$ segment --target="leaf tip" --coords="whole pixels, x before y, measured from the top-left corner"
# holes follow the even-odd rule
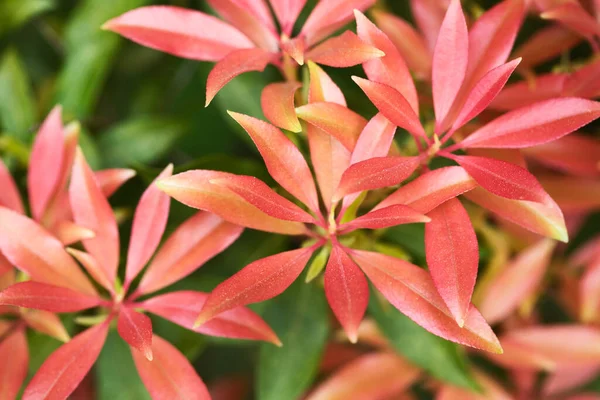
[[[153,361],[153,353],[151,348],[149,347],[148,347],[144,349],[144,355],[148,361]]]

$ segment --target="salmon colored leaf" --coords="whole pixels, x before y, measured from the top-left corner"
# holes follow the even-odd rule
[[[274,60],[275,54],[265,50],[257,48],[251,49],[242,49],[236,50],[230,53],[218,62],[213,68],[208,76],[206,86],[206,96],[205,107],[209,105],[219,90],[225,86],[230,81],[237,76],[245,72],[254,71],[263,71],[269,63]]]
[[[131,282],[139,273],[144,267],[156,250],[162,238],[166,226],[169,213],[170,201],[170,197],[159,189],[154,183],[158,180],[172,176],[173,166],[171,163],[157,177],[146,190],[142,196],[136,208],[133,220],[132,229],[127,258],[125,282],[127,288]]]
[[[65,343],[69,341],[70,337],[59,317],[55,314],[47,311],[28,309],[30,310],[22,310],[21,315],[26,324],[31,328],[37,331],[50,336]]]
[[[9,400],[16,399],[22,385],[27,375],[29,360],[29,355],[26,335],[24,328],[18,328],[13,330],[10,334],[4,337],[0,343],[0,359],[4,361],[0,365],[0,398]]]
[[[374,24],[365,17],[361,12],[356,10],[355,15],[358,36],[366,43],[382,51],[385,55],[380,58],[370,60],[364,63],[363,67],[368,78],[372,81],[382,83],[392,87],[402,94],[411,106],[414,112],[418,115],[419,111],[418,99],[416,89],[412,78],[404,60],[390,39]]]
[[[555,175],[542,175],[539,179],[541,184],[548,194],[558,205],[565,213],[569,213],[586,212],[600,208],[600,181],[596,178],[585,178]]]
[[[41,219],[52,198],[55,194],[61,181],[61,175],[62,165],[65,161],[65,146],[64,148],[65,136],[63,131],[62,114],[62,110],[60,106],[56,106],[50,113],[42,124],[35,139],[30,158],[31,160],[27,178],[27,185],[32,215],[37,220]]]
[[[561,368],[558,369],[544,381],[542,392],[544,396],[548,396],[548,397],[569,391],[571,389],[577,388],[593,380],[597,376],[600,371],[600,366],[583,366],[585,367]]]
[[[590,323],[597,319],[600,314],[600,257],[597,257],[584,273],[579,284],[580,288],[580,317],[583,322]]]
[[[95,281],[101,285],[106,289],[112,294],[114,294],[114,289],[115,283],[109,280],[103,270],[94,257],[87,253],[73,248],[66,248],[67,252],[76,259],[91,276]]]
[[[80,241],[86,239],[90,239],[95,237],[95,233],[91,230],[73,223],[73,222],[66,220],[61,220],[53,229],[53,234],[66,246]]]
[[[408,101],[403,95],[394,88],[388,85],[371,81],[355,76],[351,77],[383,115],[393,123],[409,132],[416,137],[426,137],[426,134],[417,115]]]
[[[482,314],[491,325],[506,318],[531,296],[535,294],[549,266],[552,253],[556,243],[545,238],[522,252],[506,266],[487,286],[479,307]]]
[[[377,189],[398,184],[407,178],[415,171],[419,164],[419,157],[376,157],[353,164],[345,171],[333,198],[334,203],[338,201],[346,195],[361,191]]]
[[[9,208],[21,214],[24,214],[24,209],[18,189],[9,171],[6,167],[2,160],[0,160],[0,185],[3,189],[0,193],[0,206]]]
[[[141,293],[149,293],[165,287],[185,277],[200,267],[210,259],[230,246],[239,236],[244,228],[225,221],[213,214],[205,212],[199,212],[187,220],[174,231],[159,250],[148,267],[137,289]]]
[[[358,339],[358,328],[366,310],[369,298],[369,288],[368,283],[363,273],[355,263],[339,245],[334,245],[327,264],[324,276],[325,293],[329,304],[338,320],[344,329],[349,339],[352,343],[356,343]]]
[[[559,138],[587,124],[600,116],[600,103],[583,99],[566,97],[544,101],[506,113],[476,131],[460,143],[461,148],[522,148],[546,143]]]
[[[505,86],[503,89],[490,104],[488,108],[504,111],[511,110],[530,105],[541,101],[559,97],[563,97],[565,93],[564,88],[568,73],[552,73],[548,74],[536,76],[534,81],[526,80]],[[518,65],[523,65],[523,61]]]
[[[296,108],[296,112],[299,118],[311,124],[332,136],[343,144],[349,151],[353,151],[359,136],[367,123],[366,119],[346,107],[336,103],[328,102],[315,102]]]
[[[351,162],[352,164],[372,158],[377,157],[383,157],[387,156],[391,147],[396,129],[396,126],[392,123],[379,112],[368,122],[359,136],[356,145],[352,154]]]
[[[315,248],[302,248],[285,252],[257,260],[250,264],[234,275],[217,286],[212,292],[203,307],[201,312],[196,321],[196,325],[200,325],[221,313],[242,306],[270,299],[280,294],[300,275]]]
[[[75,312],[98,306],[103,301],[98,297],[94,297],[86,295],[68,288],[30,281],[15,284],[0,292],[0,304],[48,311],[60,313],[71,312]]]
[[[163,339],[155,335],[152,339],[153,360],[149,361],[143,354],[137,351],[132,351],[132,355],[138,372],[142,381],[153,399],[175,399],[198,400],[210,400],[211,398],[205,385],[199,377],[194,369],[185,356],[178,351],[175,347]]]
[[[68,398],[81,382],[90,370],[98,357],[106,339],[109,326],[107,322],[95,326],[74,337],[71,341],[63,345],[46,359],[28,385],[23,395],[23,400],[60,400]]]
[[[265,162],[270,175],[285,189],[315,212],[319,211],[317,194],[312,175],[306,161],[299,150],[280,130],[265,122],[246,115],[230,112],[230,116],[243,127],[253,140]]]
[[[231,179],[236,175],[216,171],[192,170],[161,180],[156,183],[162,191],[179,201],[191,207],[212,212],[224,219],[240,226],[277,233],[297,235],[305,232],[305,227],[302,223],[281,220],[267,215],[241,197],[225,187],[211,183],[212,180]]]
[[[131,169],[107,169],[95,172],[95,176],[98,183],[105,197],[109,198],[113,194],[126,182],[132,178],[136,175],[136,171]]]
[[[331,102],[346,106],[346,101],[341,90],[323,70],[323,69],[313,62],[308,60],[307,64],[309,72],[310,80],[308,99],[308,103],[321,102]]]
[[[271,329],[256,313],[245,307],[240,307],[224,312],[197,328],[193,328],[196,319],[210,294],[194,291],[180,291],[156,296],[138,305],[148,311],[186,328],[208,335],[222,337],[266,341],[277,345],[281,345],[277,336]]]
[[[119,260],[119,235],[116,221],[111,207],[101,190],[91,170],[86,161],[82,152],[78,150],[75,158],[69,191],[71,205],[75,223],[92,230],[95,234],[95,238],[83,240],[83,244],[87,251],[96,259],[106,278],[110,283],[115,281]]]
[[[585,37],[589,40],[593,42],[595,36],[600,35],[600,27],[595,19],[577,2],[562,2],[562,3],[548,10],[546,10],[539,16],[543,19],[559,21],[563,25]]]
[[[582,41],[582,37],[570,30],[558,25],[551,25],[537,31],[524,43],[515,49],[513,57],[522,57],[524,61],[520,64],[520,69],[527,72],[534,67],[552,59],[575,46]]]
[[[0,207],[0,249],[6,258],[15,266],[30,275],[32,279],[45,283],[69,288],[88,295],[95,295],[96,291],[92,285],[76,264],[63,248],[62,243],[51,235],[39,225],[30,219],[5,208]]]
[[[295,22],[306,3],[306,0],[271,0],[270,2],[274,12],[279,22],[282,31],[285,35],[290,36]]]
[[[401,224],[431,222],[430,218],[418,212],[407,206],[398,204],[372,211],[338,227],[338,232],[342,232],[346,233],[358,229],[378,229],[395,226]]]
[[[152,344],[152,340],[153,336],[152,331],[152,324],[149,317],[132,309],[127,306],[122,306],[119,313],[117,324],[117,329],[120,336],[126,342],[133,348],[142,353],[149,361],[153,361]]]
[[[467,27],[464,15],[459,0],[452,0],[448,9],[440,30],[433,56],[432,75],[433,96],[436,121],[436,131],[440,132],[441,124],[446,118],[460,89],[466,74],[469,57],[469,44]]]
[[[427,263],[435,286],[459,325],[463,326],[471,307],[470,302],[474,287],[477,274],[479,259],[479,252],[476,234],[471,224],[469,216],[458,199],[450,199],[427,214],[432,219],[425,227],[425,244]]]
[[[360,39],[357,35],[350,31],[345,31],[341,35],[328,39],[309,51],[305,57],[319,64],[341,68],[354,66],[370,60],[384,56],[384,52]]]
[[[295,132],[302,132],[302,127],[295,111],[295,93],[302,85],[297,82],[284,82],[280,83],[275,83],[267,85],[263,90],[261,96],[261,107],[266,118],[274,125],[280,128]]]
[[[433,53],[439,34],[440,29],[446,14],[450,1],[446,0],[442,1],[434,0],[410,0],[410,7],[416,23],[426,40],[431,53]]]
[[[450,311],[438,293],[428,273],[424,270],[403,260],[382,254],[364,251],[352,250],[350,255],[380,292],[391,304],[418,324],[430,332],[443,338],[465,345],[496,353],[502,353],[502,348],[498,340],[479,312],[471,305],[465,318],[463,328],[459,327]]]
[[[118,33],[135,42],[148,47],[181,57],[204,61],[218,61],[235,49],[255,47],[253,43],[243,34],[239,30],[216,18],[200,12],[183,8],[170,6],[151,6],[134,9],[105,23],[102,28]]]

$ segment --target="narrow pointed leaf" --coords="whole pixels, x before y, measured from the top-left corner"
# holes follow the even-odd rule
[[[27,375],[29,360],[29,355],[26,335],[24,328],[16,328],[0,342],[0,359],[4,361],[0,365],[0,398],[10,400],[16,398]]]
[[[270,299],[280,294],[293,283],[300,274],[313,252],[313,248],[304,248],[273,255],[253,262],[215,288],[207,300],[198,318],[197,323],[202,323],[209,320],[219,314],[237,307]]]
[[[347,105],[342,91],[325,72],[323,69],[313,62],[308,60],[307,64],[309,72],[310,80],[308,99],[309,103],[320,102],[331,102],[339,104],[343,106]]]
[[[28,385],[23,395],[23,400],[52,399],[66,399],[77,388],[94,364],[105,342],[109,327],[109,323],[102,323],[76,336],[53,353],[42,365]]]
[[[431,222],[430,218],[418,212],[407,206],[398,204],[372,211],[338,227],[338,231],[346,233],[356,229],[379,229],[399,225],[401,224]]]
[[[111,293],[114,293],[115,287],[115,282],[109,280],[104,271],[94,257],[87,253],[83,251],[77,250],[73,248],[66,248],[67,252],[76,259],[91,276],[94,280],[106,289]]]
[[[169,212],[170,202],[170,197],[155,185],[155,181],[172,176],[173,164],[164,169],[145,191],[140,200],[134,214],[132,229],[127,258],[125,282],[126,287],[134,279],[144,267],[156,250],[160,242],[166,227]]]
[[[254,47],[254,45],[248,38],[235,28],[216,18],[200,12],[182,8],[169,6],[151,6],[138,8],[128,12],[107,22],[103,28],[116,32],[129,39],[142,45],[182,57],[205,61],[218,61],[234,49]]]
[[[592,322],[597,319],[600,312],[600,257],[598,257],[588,268],[584,273],[579,284],[580,290],[580,317],[583,322],[587,323]]]
[[[244,228],[225,221],[215,215],[205,212],[199,212],[180,225],[169,237],[157,253],[145,273],[138,287],[138,291],[142,293],[149,293],[167,286],[190,274],[216,255],[220,253],[232,244],[239,236]]]
[[[325,287],[325,293],[329,304],[338,320],[344,329],[349,339],[352,343],[356,343],[358,336],[358,328],[368,305],[369,293],[368,283],[363,273],[355,263],[339,245],[334,245],[329,258],[324,275]]]
[[[533,81],[527,80],[522,81],[505,86],[503,89],[490,104],[488,108],[504,111],[512,110],[546,100],[559,97],[563,97],[565,93],[564,88],[566,80],[570,74],[566,73],[549,73],[551,74],[537,75]],[[522,60],[519,65],[523,64]]]
[[[297,82],[284,82],[280,83],[274,83],[267,86],[263,89],[261,96],[261,107],[266,118],[274,125],[280,128],[295,132],[300,132],[302,128],[295,111],[295,93],[302,85]]]
[[[139,374],[143,382],[153,399],[171,399],[210,400],[210,396],[206,387],[192,366],[183,354],[167,341],[155,335],[152,339],[152,349],[154,357],[150,362],[144,355],[137,351],[132,351],[132,355]]]
[[[136,171],[131,169],[118,169],[107,169],[95,172],[95,176],[98,183],[105,197],[109,198],[113,194],[126,182],[132,178],[136,175]]]
[[[555,175],[548,175],[546,176],[540,176],[540,182],[550,197],[554,200],[565,213],[570,213],[585,212],[600,208],[600,181],[596,178],[584,178]]]
[[[384,56],[386,54],[376,47],[367,43],[359,38],[357,35],[350,31],[346,31],[340,35],[329,39],[318,45],[307,53],[306,58],[311,60],[315,63],[340,68],[349,67]]]
[[[32,279],[41,282],[66,287],[90,295],[95,295],[96,291],[89,281],[69,255],[65,251],[61,242],[52,236],[40,226],[28,218],[5,208],[0,207],[0,248],[5,257],[15,266],[30,275]]]
[[[197,328],[193,328],[196,319],[210,294],[193,291],[179,291],[157,296],[143,302],[139,305],[146,310],[184,327],[208,335],[222,337],[265,341],[280,345],[278,337],[265,322],[256,314],[248,308],[240,307],[224,312]]]
[[[0,304],[48,311],[61,313],[68,312],[75,312],[98,306],[102,301],[99,297],[95,297],[86,295],[68,288],[42,283],[29,281],[14,284],[0,292]]]
[[[524,61],[521,65],[520,69],[527,70],[539,65],[556,57],[564,52],[580,43],[583,39],[581,36],[571,30],[559,25],[551,25],[537,31],[522,45],[515,49],[514,54],[515,57],[522,57]]]
[[[64,220],[59,222],[57,226],[53,227],[53,232],[56,237],[66,246],[80,241],[86,239],[90,239],[94,237],[95,233],[89,229],[80,226],[68,220]]]
[[[549,143],[528,148],[522,150],[525,155],[535,158],[536,161],[568,173],[576,175],[593,177],[600,176],[600,165],[597,164],[600,159],[600,142],[594,138],[574,133]]]
[[[370,158],[387,156],[392,145],[396,127],[386,118],[380,112],[370,120],[364,128],[359,137],[353,152],[351,160],[353,164]]]
[[[0,185],[3,189],[0,193],[0,206],[9,208],[21,214],[24,214],[24,210],[20,195],[17,187],[9,171],[4,164],[2,160],[0,160]]]
[[[26,324],[31,328],[39,332],[50,336],[65,343],[69,341],[70,337],[60,318],[54,313],[46,311],[28,309],[30,310],[22,310],[21,315]]]
[[[151,362],[153,358],[152,347],[152,340],[153,336],[152,331],[152,324],[150,318],[147,316],[134,310],[127,306],[122,306],[119,313],[117,324],[117,329],[119,334],[130,346],[138,351],[146,357]]]
[[[446,14],[450,3],[449,1],[411,0],[410,3],[410,7],[416,23],[426,40],[431,53],[433,53],[439,34],[440,29]]]
[[[521,148],[546,143],[559,138],[587,124],[600,116],[600,103],[583,99],[566,97],[544,101],[509,112],[492,121],[472,134],[460,143],[462,148]]]
[[[600,367],[596,366],[582,366],[584,367],[559,368],[544,381],[542,392],[544,396],[548,396],[557,395],[579,387],[593,380],[597,376],[600,371]]]
[[[290,36],[295,22],[306,3],[306,0],[271,0],[271,5],[275,14],[276,15],[282,30],[284,34]]]
[[[587,38],[588,40],[593,41],[595,36],[600,34],[600,28],[597,22],[579,3],[573,2],[565,2],[543,12],[540,17],[544,19],[558,21],[570,29]]]

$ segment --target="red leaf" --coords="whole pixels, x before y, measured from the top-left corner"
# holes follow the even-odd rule
[[[246,115],[230,112],[230,116],[243,127],[253,140],[265,162],[270,175],[285,189],[315,212],[319,211],[317,194],[312,175],[304,157],[296,146],[278,129],[267,123]]]
[[[600,28],[596,19],[589,14],[578,2],[560,2],[558,5],[548,10],[546,10],[539,16],[543,19],[559,21],[560,22],[567,27],[585,37],[592,42],[595,40],[594,37],[600,35]]]
[[[206,387],[186,358],[172,345],[163,339],[155,335],[152,340],[152,348],[154,357],[151,362],[143,355],[136,351],[132,351],[132,356],[141,379],[153,399],[175,399],[198,400],[210,400],[210,396]]]
[[[306,3],[306,0],[271,0],[270,2],[274,12],[280,24],[282,32],[286,35],[290,37],[295,22]]]
[[[540,75],[536,76],[534,80],[527,80],[518,82],[504,87],[497,97],[493,99],[489,106],[490,108],[503,111],[515,109],[553,98],[561,97],[565,94],[564,87],[568,73],[549,73],[551,74]],[[524,60],[520,62],[519,66],[523,65]]]
[[[582,41],[582,37],[570,30],[558,25],[551,25],[537,31],[523,44],[514,51],[514,57],[523,57],[523,62],[520,69],[526,70],[534,67],[552,59],[575,46]]]
[[[412,174],[419,165],[419,161],[418,157],[377,157],[353,164],[346,170],[342,176],[340,183],[333,198],[334,203],[338,201],[346,195],[361,191],[377,189],[398,184],[402,182]]]
[[[142,45],[178,56],[197,60],[210,61],[218,61],[235,49],[255,47],[253,43],[244,35],[234,27],[216,18],[200,12],[184,8],[169,6],[151,6],[134,9],[105,23],[102,28],[116,32],[129,39]]]
[[[357,26],[357,32],[359,36],[363,41],[380,50],[385,54],[383,57],[367,61],[362,65],[369,80],[385,84],[392,87],[402,94],[411,106],[415,114],[419,115],[419,110],[418,99],[416,89],[412,78],[404,60],[390,39],[374,24],[370,21],[359,11],[355,11],[355,15]]]
[[[137,305],[148,311],[184,327],[207,335],[223,337],[265,341],[280,345],[282,345],[277,336],[265,322],[256,314],[248,308],[240,307],[222,313],[197,328],[193,328],[196,319],[210,294],[193,291],[179,291],[156,296]]]
[[[149,361],[153,361],[152,344],[152,324],[149,317],[141,313],[135,311],[127,306],[122,306],[118,316],[117,329],[120,336],[126,342],[133,348],[141,352]]]
[[[9,171],[6,167],[4,163],[0,159],[0,185],[3,189],[0,193],[0,206],[9,208],[21,214],[24,214],[24,210],[20,195],[17,187]]]
[[[261,107],[266,118],[274,125],[280,128],[295,132],[301,132],[302,128],[295,111],[295,93],[302,85],[298,82],[283,82],[279,83],[273,83],[266,86],[263,90],[261,96]]]
[[[230,81],[237,76],[245,72],[254,71],[263,71],[269,63],[274,60],[275,54],[259,48],[254,48],[250,49],[241,49],[233,51],[219,61],[217,63],[210,72],[207,79],[206,88],[206,97],[205,106],[208,106],[219,90],[225,86]]]
[[[594,138],[584,135],[574,133],[549,143],[528,148],[522,150],[525,155],[533,158],[541,163],[571,174],[591,177],[600,176],[600,165],[597,164],[600,159],[600,142]]]
[[[471,307],[470,302],[478,270],[479,254],[477,238],[466,211],[458,199],[450,199],[427,214],[432,219],[425,227],[425,244],[427,263],[435,286],[459,325],[463,326]]]
[[[459,0],[452,0],[448,9],[440,30],[433,56],[432,77],[433,96],[436,121],[436,131],[440,134],[441,124],[446,118],[460,89],[466,74],[469,55],[469,46],[468,33],[465,18]]]
[[[566,97],[544,101],[509,112],[497,118],[476,131],[460,143],[461,148],[519,148],[532,146],[549,142],[570,133],[600,116],[600,103],[583,99]]]
[[[431,222],[430,218],[418,212],[407,206],[398,204],[372,211],[338,227],[338,233],[342,232],[347,233],[356,229],[379,229],[403,224],[425,222]]]
[[[511,163],[486,157],[468,156],[452,156],[469,174],[477,183],[490,192],[496,195],[510,199],[531,201],[543,203],[548,196],[536,178],[524,168]]]
[[[165,287],[185,277],[200,267],[210,259],[227,248],[239,237],[243,228],[225,221],[215,215],[205,212],[199,212],[180,225],[171,235],[157,253],[145,273],[137,289],[141,293],[149,293]]]
[[[126,275],[124,285],[128,287],[132,280],[136,277],[153,255],[161,240],[166,226],[169,213],[170,197],[159,189],[155,184],[156,181],[171,176],[173,168],[171,163],[166,169],[162,171],[146,190],[142,196],[135,211],[132,228],[127,258],[126,271]]]
[[[82,152],[78,148],[73,168],[69,192],[71,205],[75,223],[95,232],[95,238],[83,240],[83,244],[86,249],[97,261],[108,281],[114,282],[119,262],[119,235],[116,221],[111,207],[101,190],[91,170],[86,161]]]
[[[409,131],[413,136],[424,138],[426,134],[417,115],[408,101],[402,94],[392,87],[385,84],[370,81],[359,77],[353,76],[352,78],[369,98],[377,108],[385,117],[398,126]]]
[[[15,266],[30,275],[32,279],[41,282],[70,288],[88,295],[95,295],[96,291],[92,285],[76,264],[63,248],[62,243],[52,236],[40,226],[30,219],[6,208],[0,207],[0,248],[5,257]]]
[[[95,176],[98,183],[105,197],[110,197],[115,192],[126,182],[132,178],[136,175],[136,171],[131,169],[118,169],[108,169],[97,171],[95,172]]]
[[[391,304],[414,321],[432,333],[446,339],[465,345],[501,354],[502,349],[496,337],[479,312],[471,305],[465,319],[463,328],[458,326],[450,311],[438,293],[429,275],[426,271],[403,260],[378,253],[363,251],[352,250],[350,254],[374,285]]]
[[[316,63],[339,68],[350,67],[374,59],[384,56],[384,52],[360,39],[357,35],[350,31],[346,31],[340,35],[329,39],[315,47],[306,54],[306,58],[311,60]]]
[[[325,285],[325,293],[329,304],[338,320],[344,329],[349,339],[352,343],[356,343],[358,338],[358,328],[366,310],[368,304],[369,294],[369,288],[368,283],[363,273],[358,267],[339,245],[334,245],[326,267],[324,279]]]
[[[237,307],[270,299],[280,294],[300,275],[315,248],[302,248],[296,250],[284,252],[255,261],[217,286],[207,300],[195,324],[200,325],[219,314]]]
[[[0,399],[5,399],[7,400],[16,399],[22,385],[27,375],[29,359],[27,340],[24,328],[17,328],[0,340],[0,360],[4,360],[0,364]]]
[[[232,178],[236,175],[221,172],[202,170],[191,170],[157,182],[160,189],[179,201],[191,207],[212,212],[226,220],[245,227],[277,233],[297,235],[305,233],[305,226],[301,223],[281,220],[267,215],[241,197],[225,187],[211,183],[212,180]]]
[[[41,126],[35,139],[30,157],[31,161],[28,172],[27,181],[27,185],[32,215],[37,220],[41,219],[52,198],[55,194],[61,181],[61,175],[62,165],[65,161],[65,149],[64,144],[65,138],[62,121],[61,112],[62,110],[60,106],[56,106],[47,117]]]
[[[589,212],[600,208],[600,180],[596,178],[584,178],[556,175],[549,175],[547,176],[540,176],[540,183],[550,196],[565,213]]]
[[[98,306],[103,301],[98,297],[94,297],[86,295],[68,288],[30,281],[15,284],[0,292],[0,304],[43,310],[51,312],[63,313],[68,312],[75,312]]]
[[[453,166],[441,168],[427,172],[394,192],[375,207],[374,211],[397,204],[404,204],[419,212],[426,214],[427,213],[448,200],[475,188],[477,186],[475,182],[462,167]]]
[[[103,346],[108,332],[109,324],[106,322],[95,326],[74,337],[71,341],[63,345],[49,356],[36,373],[28,385],[23,395],[23,400],[59,400],[66,399],[74,391],[90,370],[98,357]]]
[[[571,74],[567,75],[564,85],[564,90],[566,94],[585,98],[596,98],[600,90],[600,85],[599,81],[600,75],[600,60],[591,60],[590,62]]]

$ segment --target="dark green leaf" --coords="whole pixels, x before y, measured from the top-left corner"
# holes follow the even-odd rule
[[[11,30],[16,28],[26,22],[31,18],[44,12],[54,7],[54,0],[2,0],[0,3],[0,36]]]
[[[36,112],[35,101],[33,97],[28,76],[27,76],[23,65],[17,52],[13,49],[8,49],[4,53],[0,62],[0,120],[3,130],[16,137],[23,142],[29,142],[36,123]]]

